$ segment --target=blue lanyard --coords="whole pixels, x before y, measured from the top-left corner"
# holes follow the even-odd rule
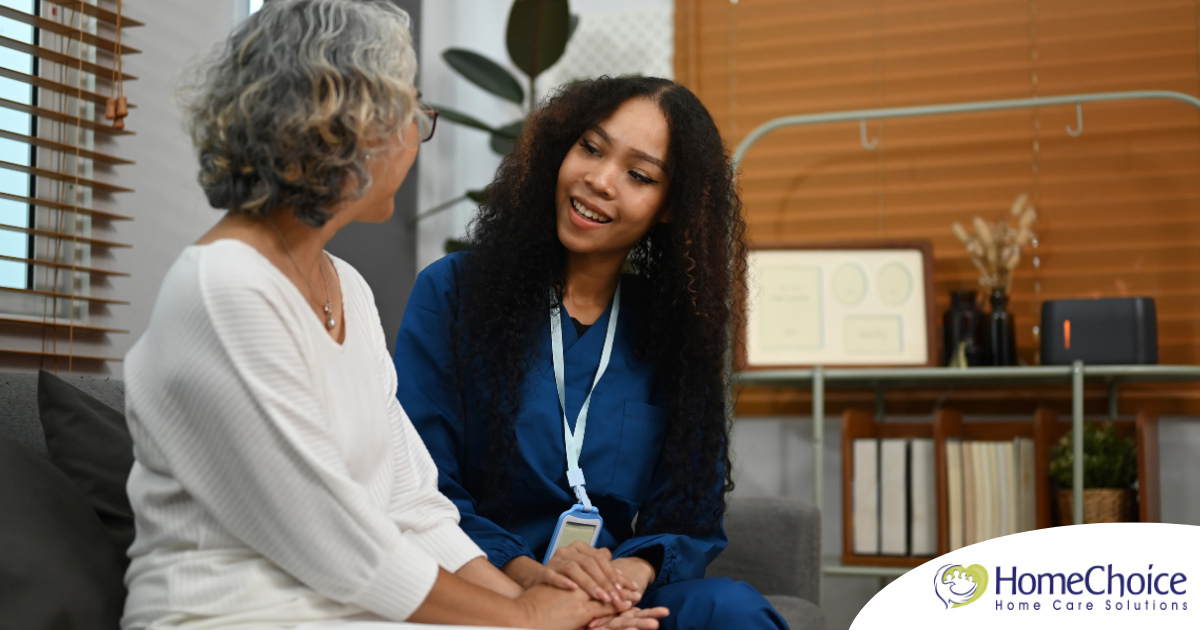
[[[575,423],[575,432],[571,431],[566,414],[565,383],[565,371],[563,354],[562,327],[563,308],[557,305],[552,311],[551,328],[553,347],[553,365],[559,400],[563,414],[564,440],[567,462],[567,478],[585,512],[591,512],[593,508],[585,489],[585,477],[578,463],[584,439],[587,418],[592,392],[606,370],[610,359],[620,307],[620,280],[614,297],[599,367]]]

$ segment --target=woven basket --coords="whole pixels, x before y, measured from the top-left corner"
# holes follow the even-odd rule
[[[1084,489],[1084,523],[1128,522],[1132,520],[1134,499],[1132,489]],[[1073,492],[1067,489],[1059,489],[1057,493],[1060,524],[1073,524]]]

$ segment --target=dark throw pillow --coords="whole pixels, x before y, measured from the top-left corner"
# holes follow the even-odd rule
[[[134,519],[126,491],[126,483],[134,460],[132,441],[123,415],[49,372],[41,371],[39,375],[38,392],[39,411],[50,459],[83,494],[91,505],[120,556],[122,569],[128,565],[126,552],[133,541],[135,533]]]
[[[87,500],[69,479],[49,462],[7,437],[0,437],[0,531],[0,630],[114,630],[118,627],[125,596],[121,558]]]

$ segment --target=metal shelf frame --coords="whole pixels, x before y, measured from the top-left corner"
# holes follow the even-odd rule
[[[920,386],[942,386],[969,385],[998,387],[1016,384],[1068,384],[1072,387],[1073,456],[1073,519],[1076,524],[1083,524],[1083,459],[1082,446],[1084,386],[1087,382],[1107,384],[1109,418],[1117,417],[1118,384],[1135,382],[1200,382],[1200,366],[1164,365],[1087,365],[1079,361],[1067,366],[940,368],[827,368],[819,366],[806,369],[758,370],[741,372],[735,375],[735,382],[741,385],[783,387],[810,387],[812,392],[812,435],[814,459],[814,503],[819,513],[823,513],[823,490],[825,390],[831,388],[875,389],[877,418],[882,418],[886,389]],[[893,577],[906,570],[887,567],[843,567],[839,565],[825,565],[822,572],[828,575],[861,575]]]
[[[1024,109],[1075,104],[1077,116],[1076,128],[1067,127],[1066,132],[1073,137],[1077,137],[1083,133],[1082,103],[1136,100],[1173,100],[1186,103],[1200,110],[1200,98],[1180,92],[1164,90],[1140,90],[1081,94],[917,106],[840,111],[788,116],[773,119],[752,130],[738,145],[733,154],[731,161],[735,168],[741,163],[748,150],[763,137],[778,129],[789,127],[852,121],[860,121],[860,142],[865,149],[874,151],[879,139],[867,140],[865,121],[870,120],[932,116],[1018,109]]]

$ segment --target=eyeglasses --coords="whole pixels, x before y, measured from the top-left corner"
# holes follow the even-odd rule
[[[439,112],[437,110],[430,108],[420,101],[421,97],[420,91],[417,92],[418,108],[415,117],[418,127],[418,132],[419,142],[427,142],[432,138],[435,131]]]
[[[418,127],[418,136],[420,142],[428,142],[433,136],[436,128],[439,112],[433,109],[421,108],[417,113],[415,117]]]

